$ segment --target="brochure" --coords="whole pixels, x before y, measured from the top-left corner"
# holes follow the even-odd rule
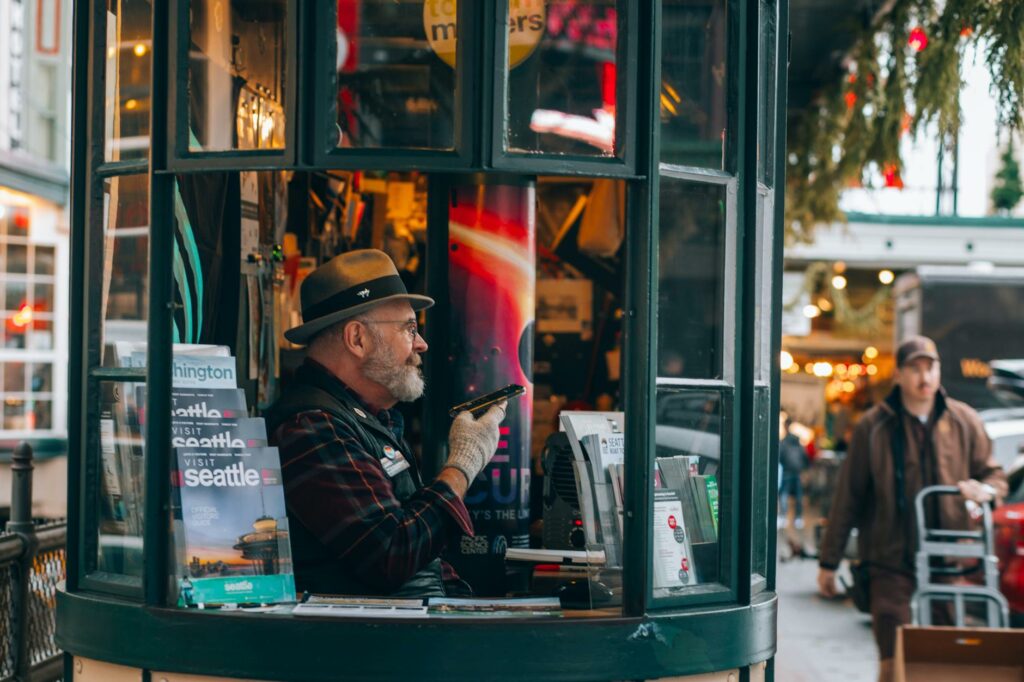
[[[278,450],[273,447],[236,448],[197,448],[175,447],[176,466],[172,480],[172,505],[180,605],[239,603],[272,603],[295,600],[295,590]]]
[[[688,530],[684,520],[683,509],[679,494],[673,490],[655,490],[653,548],[654,561],[652,587],[656,589],[678,589],[698,584]]]
[[[173,447],[232,448],[267,446],[267,436],[264,418],[218,419],[193,419],[173,418],[171,424],[171,442]]]
[[[453,598],[437,598],[433,597],[428,600],[428,611],[429,615],[448,616],[470,616],[486,618],[529,617],[562,617],[561,601],[556,597],[532,598],[489,599]]]

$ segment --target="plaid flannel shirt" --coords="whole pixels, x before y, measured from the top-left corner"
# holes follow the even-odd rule
[[[305,526],[352,575],[365,583],[389,592],[397,589],[439,555],[448,543],[462,533],[472,536],[473,530],[469,514],[463,502],[447,484],[436,480],[422,487],[403,503],[396,498],[392,483],[378,459],[367,450],[344,423],[324,412],[305,412],[296,415],[279,426],[274,435],[279,448],[289,516]],[[403,419],[397,410],[383,410],[375,416],[402,443]],[[459,579],[450,565],[442,561],[444,582]],[[336,388],[358,398],[338,379]],[[301,563],[304,557],[294,556],[296,563]]]

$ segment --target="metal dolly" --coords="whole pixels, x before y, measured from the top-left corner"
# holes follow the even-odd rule
[[[1010,620],[1008,602],[999,590],[998,560],[994,552],[991,506],[988,502],[982,505],[983,521],[981,530],[945,530],[926,527],[925,500],[931,495],[961,495],[957,486],[930,486],[921,490],[915,500],[916,519],[919,543],[916,559],[917,587],[911,601],[913,624],[927,626],[932,625],[932,600],[953,601],[956,627],[965,627],[966,602],[986,604],[986,623],[988,627],[1009,627]],[[971,558],[978,559],[984,572],[984,585],[957,585],[932,582],[932,575],[961,576],[977,569],[962,570],[955,568],[932,568],[931,558]]]

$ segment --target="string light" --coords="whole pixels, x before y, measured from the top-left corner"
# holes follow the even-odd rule
[[[804,306],[803,311],[804,316],[811,319],[818,317],[821,313],[821,310],[816,306],[812,304]]]
[[[784,371],[788,371],[794,364],[794,360],[792,355],[788,351],[782,350],[780,356],[780,369]]]
[[[884,285],[889,285],[894,281],[895,277],[894,273],[891,270],[885,269],[878,272],[878,278],[880,282]]]
[[[876,359],[879,353],[877,348],[873,346],[868,346],[865,350],[863,354],[866,359],[871,360]]]
[[[814,363],[813,372],[814,375],[822,378],[831,376],[833,373],[833,368],[831,364],[825,361]]]
[[[147,53],[148,49],[146,45],[140,42],[141,43],[136,43],[133,49],[134,54],[138,57],[143,57]]]
[[[832,279],[832,287],[838,290],[842,290],[846,288],[847,284],[847,279],[842,275],[835,275]]]

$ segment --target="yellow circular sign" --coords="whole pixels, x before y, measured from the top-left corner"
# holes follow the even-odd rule
[[[508,0],[509,27],[508,44],[508,60],[510,69],[524,61],[534,50],[539,43],[546,27],[545,0]],[[457,13],[457,0],[424,0],[423,20],[425,33],[428,42],[437,56],[454,69],[456,63]]]

